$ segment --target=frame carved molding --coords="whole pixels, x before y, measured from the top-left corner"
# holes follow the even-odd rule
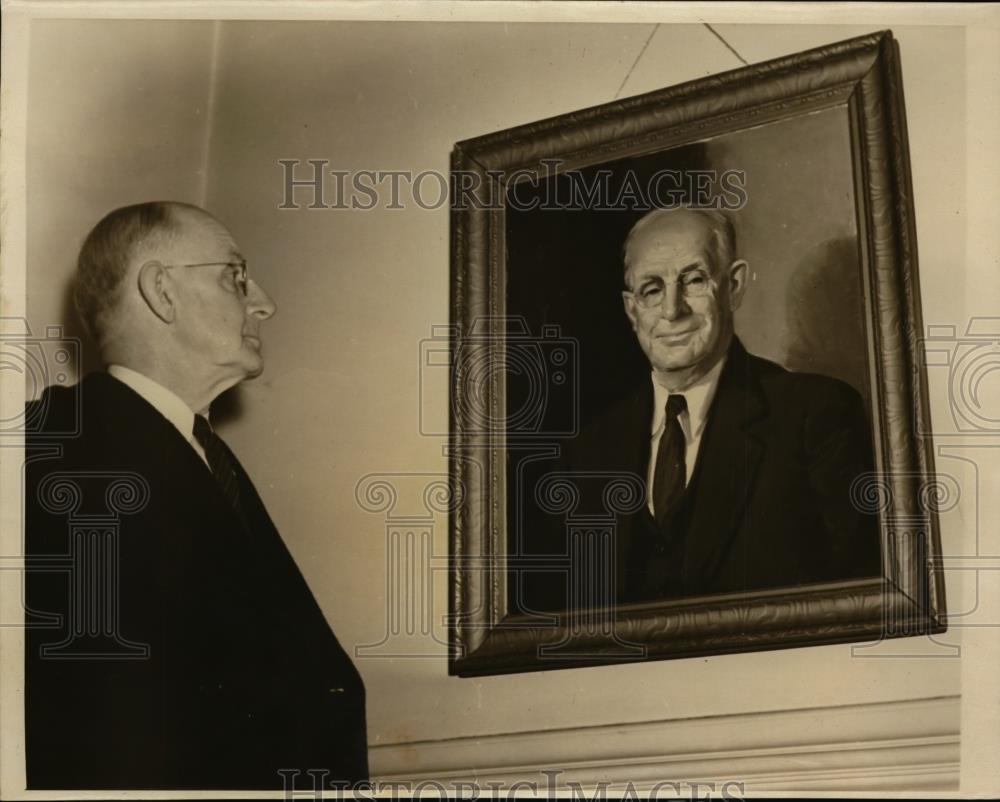
[[[929,634],[944,631],[945,597],[940,570],[934,562],[940,555],[937,509],[943,491],[935,478],[930,440],[917,434],[930,431],[925,371],[920,367],[918,339],[922,331],[912,193],[898,46],[888,30],[458,143],[452,153],[452,169],[480,177],[474,203],[452,208],[452,334],[450,479],[464,501],[451,515],[451,673],[466,676],[637,660],[619,648],[621,642],[641,645],[646,660]],[[850,120],[861,261],[869,304],[866,310],[877,473],[857,489],[859,502],[878,508],[882,526],[884,575],[881,580],[844,582],[792,590],[618,607],[608,613],[614,622],[613,637],[575,632],[565,621],[545,626],[509,615],[506,598],[506,433],[494,423],[504,419],[505,386],[498,370],[469,392],[469,367],[502,360],[506,332],[504,208],[489,200],[505,197],[505,177],[519,170],[546,171],[544,160],[558,158],[564,169],[574,169],[628,156],[646,154],[777,120],[844,105]],[[540,648],[570,639],[590,656],[578,661],[540,659]]]

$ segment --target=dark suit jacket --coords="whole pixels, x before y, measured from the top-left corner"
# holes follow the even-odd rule
[[[639,513],[619,516],[617,530],[617,597],[622,601],[745,591],[879,575],[881,566],[877,519],[859,512],[850,500],[850,485],[857,475],[872,470],[870,429],[860,395],[845,383],[828,377],[790,372],[775,363],[750,355],[734,337],[707,419],[693,475],[677,512],[662,530],[656,526],[645,507]],[[635,474],[645,486],[649,460],[653,394],[648,378],[637,390],[596,419],[566,449],[565,468],[572,471],[623,471]]]
[[[364,688],[360,676],[334,636],[246,474],[238,467],[245,523],[240,520],[206,466],[171,423],[124,384],[104,373],[91,375],[73,389],[49,389],[28,415],[45,416],[42,428],[27,438],[26,502],[27,618],[26,659],[26,751],[28,788],[131,788],[282,789],[280,769],[327,770],[330,780],[356,781],[367,778]],[[110,505],[128,509],[129,497],[109,491],[116,475],[137,475],[149,487],[149,500],[135,513],[119,513],[115,546],[93,546],[110,531],[106,517]],[[101,603],[97,624],[88,624],[79,614],[94,615],[93,605],[81,607],[66,556],[76,553],[75,580],[116,589],[117,598],[85,588],[84,595]],[[77,502],[51,484],[63,472],[80,490]],[[52,436],[72,426],[74,405],[80,401],[82,430],[78,437]],[[116,575],[109,586],[99,572]],[[55,445],[62,455],[46,454]]]

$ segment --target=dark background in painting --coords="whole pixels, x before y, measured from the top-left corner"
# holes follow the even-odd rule
[[[863,286],[858,248],[847,110],[842,107],[793,118],[657,153],[602,164],[578,171],[589,185],[598,169],[612,171],[607,197],[615,199],[629,170],[643,188],[657,171],[739,170],[745,174],[746,207],[732,213],[737,233],[739,255],[750,263],[749,288],[735,320],[736,331],[750,352],[782,364],[790,370],[821,373],[848,381],[869,401]],[[618,209],[551,209],[522,211],[508,206],[506,214],[507,314],[522,317],[528,334],[541,335],[544,326],[558,327],[559,337],[575,347],[575,375],[565,376],[549,357],[559,347],[550,333],[532,355],[546,365],[543,370],[508,369],[507,411],[537,409],[538,415],[507,426],[509,438],[531,432],[527,441],[538,447],[557,444],[639,383],[649,381],[649,367],[624,314],[621,246],[630,227],[649,209],[627,201]],[[532,459],[532,447],[508,449],[508,546],[512,554],[533,555],[565,552],[564,538],[532,505],[536,480],[554,467],[548,460]],[[523,574],[531,607],[558,608],[565,581],[553,572]],[[570,197],[569,178],[557,174],[535,185],[520,183],[516,189],[519,202]],[[511,575],[510,602],[515,608],[519,584]]]
[[[508,315],[524,316],[529,333],[540,334],[544,325],[557,325],[562,335],[576,342],[576,375],[567,378],[578,383],[580,425],[584,424],[650,371],[648,362],[638,345],[623,310],[622,244],[631,226],[649,210],[624,199],[622,209],[539,209],[525,212],[509,206],[506,214]],[[597,170],[611,171],[605,205],[612,205],[623,189],[624,177],[630,171],[644,189],[657,170],[703,170],[709,167],[706,145],[700,143],[638,158],[626,159],[579,170],[588,186],[595,184]],[[570,179],[563,174],[540,181],[537,188],[523,182],[516,189],[521,205],[531,204],[532,198],[565,200],[571,197]],[[547,405],[541,431],[562,433],[573,430],[573,400],[560,394],[555,397],[566,402]],[[522,408],[529,390],[522,375],[508,376],[508,409]]]

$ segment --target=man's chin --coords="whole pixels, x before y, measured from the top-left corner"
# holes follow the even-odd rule
[[[658,371],[665,372],[684,371],[689,370],[699,363],[703,355],[691,353],[689,349],[685,349],[665,354],[654,351],[650,360],[652,367]]]
[[[264,361],[260,349],[259,341],[252,338],[249,340],[245,340],[241,356],[242,360],[243,376],[244,380],[256,378],[264,371]]]
[[[252,355],[245,357],[241,366],[243,369],[243,376],[242,380],[254,379],[262,374],[264,370],[264,360],[257,352]]]
[[[669,384],[682,387],[708,373],[717,361],[712,355],[696,349],[685,349],[678,352],[663,354],[654,352],[650,361],[653,371]]]
[[[247,370],[245,374],[244,380],[248,380],[255,379],[263,373],[264,369],[263,361],[262,360],[257,363],[257,365]]]

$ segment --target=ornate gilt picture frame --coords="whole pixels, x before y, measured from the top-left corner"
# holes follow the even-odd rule
[[[885,31],[461,142],[452,151],[451,366],[451,643],[450,673],[468,676],[925,635],[944,630],[944,601],[926,382],[917,347],[922,326],[908,148],[898,45]],[[736,333],[751,350],[794,372],[825,374],[851,386],[866,405],[873,467],[851,478],[850,504],[873,522],[880,538],[881,576],[835,576],[823,581],[789,575],[787,584],[622,601],[614,561],[622,516],[638,514],[646,500],[646,476],[639,472],[568,472],[560,461],[570,447],[622,394],[626,380],[650,376],[621,307],[621,251],[630,226],[655,208],[689,205],[701,198],[733,218],[750,266],[749,300],[736,316]],[[748,492],[754,477],[749,469],[736,483]],[[749,459],[743,448],[729,456],[733,464]],[[545,602],[546,592],[558,584],[557,603]],[[709,538],[714,532],[695,530],[688,537]]]

